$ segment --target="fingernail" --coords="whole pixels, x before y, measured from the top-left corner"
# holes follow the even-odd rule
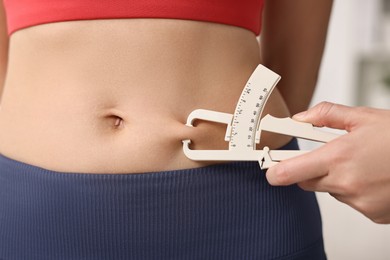
[[[292,116],[294,117],[291,118],[299,120],[301,119],[304,119],[306,116],[307,115],[307,111],[303,111],[303,112],[298,113]]]

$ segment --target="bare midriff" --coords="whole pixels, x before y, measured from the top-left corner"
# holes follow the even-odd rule
[[[168,19],[108,19],[106,20],[72,21],[39,25],[16,31],[10,38],[9,61],[0,112],[0,153],[10,158],[53,171],[88,173],[139,173],[199,167],[219,162],[195,162],[185,157],[182,150],[182,140],[192,139],[193,149],[228,149],[228,143],[224,140],[226,125],[200,121],[193,127],[185,126],[186,118],[192,110],[200,108],[233,113],[238,99],[245,84],[252,72],[261,62],[257,38],[251,31],[237,27],[214,23]],[[280,92],[275,90],[269,100],[264,112],[280,117],[290,116]],[[287,143],[291,138],[264,132],[258,149],[265,145],[275,149]]]

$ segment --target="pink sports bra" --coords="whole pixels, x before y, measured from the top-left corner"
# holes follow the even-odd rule
[[[160,18],[192,20],[213,22],[241,27],[250,30],[257,35],[260,33],[261,23],[261,14],[264,0],[154,0],[3,0],[7,17],[8,31],[9,35],[20,29],[36,25],[55,22],[77,20],[136,18]]]

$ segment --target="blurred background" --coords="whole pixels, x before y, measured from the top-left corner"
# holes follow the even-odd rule
[[[331,20],[326,48],[322,65],[319,81],[312,104],[312,106],[322,101],[329,101],[354,106],[367,106],[390,109],[390,0],[335,0]],[[390,225],[380,225],[372,222],[351,208],[339,202],[329,195],[322,193],[317,193],[322,213],[325,246],[329,260],[342,260],[346,259],[363,260],[390,260]],[[312,149],[316,146],[311,142],[301,141],[301,149]],[[378,131],[390,131],[387,129],[381,129]]]

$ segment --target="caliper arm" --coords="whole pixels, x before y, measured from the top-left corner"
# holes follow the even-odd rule
[[[266,169],[281,161],[307,153],[309,151],[293,150],[270,150],[267,146],[262,149],[264,150],[243,149],[225,150],[194,150],[190,149],[191,140],[183,140],[183,150],[185,155],[191,160],[204,161],[258,161],[261,169]],[[278,118],[268,115],[266,115],[260,122],[258,131],[267,131],[319,142],[328,142],[338,137],[339,135],[318,130],[308,123],[299,122],[289,118]],[[193,111],[188,118],[187,122],[187,126],[193,126],[193,122],[198,119],[215,122],[223,123],[227,125],[225,140],[229,142],[231,133],[231,122],[234,115],[208,110],[199,109]]]

